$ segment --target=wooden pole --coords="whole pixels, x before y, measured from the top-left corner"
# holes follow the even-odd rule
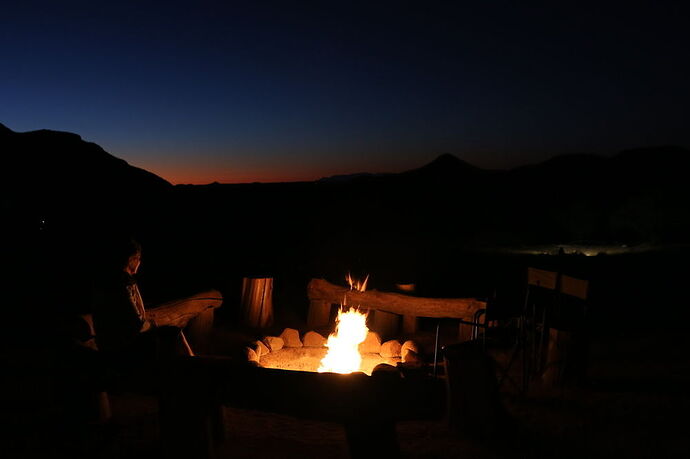
[[[251,327],[258,328],[264,328],[270,326],[273,320],[273,309],[272,300],[273,278],[243,278],[241,301],[245,324]]]
[[[331,303],[323,300],[310,300],[307,322],[308,328],[312,330],[326,326],[329,324],[331,307]]]

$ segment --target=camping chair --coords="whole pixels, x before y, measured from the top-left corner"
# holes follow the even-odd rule
[[[498,388],[505,382],[511,382],[520,393],[524,389],[510,376],[510,372],[519,354],[519,349],[523,342],[521,334],[523,319],[522,309],[513,301],[505,301],[494,292],[491,298],[487,299],[485,308],[476,312],[474,317],[472,338],[480,342],[482,347],[486,352],[487,348],[508,350],[508,360],[506,364],[495,363],[498,379]]]
[[[549,317],[549,311],[553,309],[558,299],[559,274],[556,272],[527,267],[527,281],[523,311],[522,336],[523,340],[521,348],[522,358],[523,389],[527,390],[530,375],[538,374],[542,371],[545,346],[547,342],[547,317]]]
[[[544,379],[554,384],[559,383],[563,385],[565,381],[566,373],[572,365],[576,364],[577,379],[581,380],[585,374],[586,366],[587,313],[588,307],[587,301],[589,292],[589,284],[587,280],[578,279],[565,275],[560,276],[558,300],[550,312],[546,322],[548,329],[548,337],[545,344],[546,348],[545,362],[543,372]]]

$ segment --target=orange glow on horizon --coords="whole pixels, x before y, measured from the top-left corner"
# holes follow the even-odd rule
[[[275,171],[257,170],[239,170],[226,171],[215,169],[195,169],[180,167],[163,167],[150,165],[152,166],[138,166],[158,176],[175,185],[204,185],[213,183],[232,184],[255,183],[255,182],[266,183],[313,181],[317,180],[325,176],[335,175],[327,171],[320,173],[316,171],[292,171],[279,168]]]
[[[345,171],[332,168],[316,167],[306,168],[302,167],[298,170],[292,170],[276,165],[275,170],[259,169],[241,169],[223,170],[219,168],[172,166],[164,166],[149,164],[139,164],[135,166],[148,171],[164,179],[174,185],[205,185],[214,183],[229,184],[262,183],[273,183],[315,181],[325,177],[340,175],[354,174],[364,172],[363,170]]]
[[[388,165],[382,164],[368,164],[360,162],[353,162],[341,163],[335,158],[290,162],[286,160],[270,160],[260,161],[255,159],[248,163],[239,160],[230,164],[225,161],[212,161],[204,160],[200,157],[192,158],[169,157],[166,161],[162,161],[148,157],[144,160],[129,161],[130,165],[146,170],[164,179],[174,185],[205,185],[214,183],[229,184],[258,183],[309,182],[326,177],[365,173],[395,173],[414,168],[415,166],[401,163]]]

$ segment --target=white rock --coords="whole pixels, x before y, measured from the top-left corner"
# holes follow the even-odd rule
[[[304,335],[303,340],[303,345],[306,347],[324,347],[327,341],[323,336],[318,333],[313,331],[309,331]]]
[[[303,346],[302,342],[300,339],[298,330],[290,328],[285,328],[279,337],[283,339],[284,347],[295,348],[299,348]]]
[[[397,378],[401,377],[399,370],[394,366],[389,364],[383,363],[379,363],[381,364],[376,365],[372,371],[372,377],[388,377]]]
[[[402,355],[402,362],[407,363],[421,363],[421,360],[416,352],[411,349],[407,348],[403,348]]]
[[[271,352],[275,352],[278,351],[283,348],[284,344],[284,343],[283,339],[279,337],[269,336],[264,338],[263,342]]]
[[[394,357],[400,357],[401,353],[401,344],[396,340],[391,340],[386,342],[381,345],[380,355],[385,358]]]
[[[377,332],[369,331],[364,341],[359,344],[359,353],[381,353],[381,339]]]
[[[246,347],[245,349],[245,353],[248,361],[259,363],[259,357],[256,353],[252,348]]]
[[[261,357],[270,353],[270,349],[261,341],[258,340],[253,342],[251,348],[255,351],[259,358],[260,359]]]
[[[417,345],[414,341],[410,340],[406,340],[402,345],[401,350],[401,354],[404,358],[405,352],[408,348],[409,349],[413,351],[414,353],[419,354],[419,350]]]

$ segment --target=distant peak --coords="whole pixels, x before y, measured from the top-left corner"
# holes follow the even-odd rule
[[[464,162],[454,155],[449,153],[441,153],[436,159],[431,162],[433,163],[452,162],[456,163],[459,162]]]
[[[445,153],[440,155],[435,159],[429,163],[419,168],[408,171],[408,173],[415,174],[434,174],[451,175],[459,173],[469,173],[479,171],[480,169],[468,163],[449,153]]]
[[[451,167],[457,169],[478,169],[477,167],[463,160],[452,154],[448,153],[444,153],[440,155],[426,166],[424,167]]]

